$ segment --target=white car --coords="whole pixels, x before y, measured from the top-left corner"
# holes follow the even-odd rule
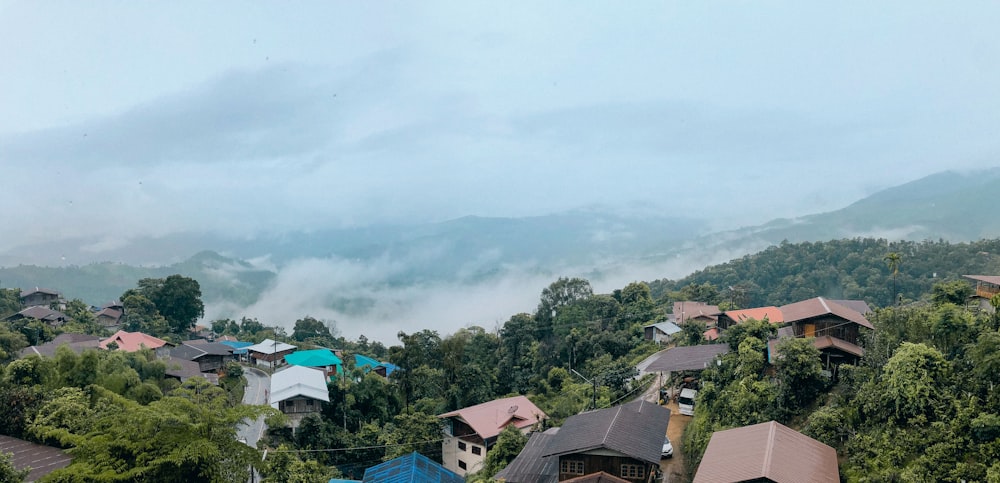
[[[672,444],[668,437],[665,436],[664,439],[661,454],[661,458],[671,458],[673,454],[673,449]]]

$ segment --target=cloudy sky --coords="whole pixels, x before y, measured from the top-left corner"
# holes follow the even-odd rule
[[[724,2],[238,2],[64,2],[0,1],[0,227],[0,251],[53,238],[105,236],[112,221],[115,237],[159,236],[181,231],[213,231],[241,236],[319,226],[361,225],[374,221],[432,221],[467,215],[514,216],[548,213],[582,206],[647,204],[669,213],[751,224],[772,218],[839,208],[875,190],[947,169],[1000,165],[1000,4],[993,2]]]

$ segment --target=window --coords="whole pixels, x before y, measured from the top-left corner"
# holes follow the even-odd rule
[[[458,444],[458,449],[461,451],[466,451],[466,443],[459,441]]]
[[[309,407],[313,406],[314,402],[312,399],[307,399],[306,402],[306,406],[310,406]]]
[[[644,478],[644,467],[640,465],[624,464],[621,467],[620,477],[625,478]]]
[[[584,474],[584,465],[583,461],[575,460],[561,460],[560,463],[560,473],[569,474],[576,474],[580,475]]]
[[[482,448],[477,446],[472,446],[472,453],[476,455],[481,455],[482,451]]]
[[[458,460],[458,465],[460,469],[465,470],[467,469],[467,466],[465,462],[461,460]]]

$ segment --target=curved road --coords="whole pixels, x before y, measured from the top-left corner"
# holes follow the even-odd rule
[[[266,398],[267,392],[270,386],[269,378],[266,373],[258,369],[250,367],[244,367],[244,375],[247,380],[247,384],[243,400],[243,404],[254,405],[263,405],[267,403]],[[248,445],[255,448],[262,435],[265,428],[264,417],[261,417],[254,421],[245,421],[238,429],[238,437]]]

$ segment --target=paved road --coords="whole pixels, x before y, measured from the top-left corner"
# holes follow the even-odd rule
[[[267,403],[266,398],[266,393],[270,386],[269,378],[266,373],[258,369],[250,367],[244,367],[244,375],[247,380],[247,386],[242,403],[252,405],[262,405]],[[261,417],[254,421],[246,421],[238,428],[238,437],[245,441],[249,446],[256,448],[257,444],[261,437],[265,428],[264,419],[265,418]]]
[[[659,395],[659,388],[662,383],[659,378],[659,374],[657,374],[657,380],[641,395],[637,399],[643,399],[650,402],[658,403]],[[648,357],[636,365],[637,372],[635,379],[641,378],[646,372],[646,370],[651,363],[662,355],[669,348],[660,351]]]

